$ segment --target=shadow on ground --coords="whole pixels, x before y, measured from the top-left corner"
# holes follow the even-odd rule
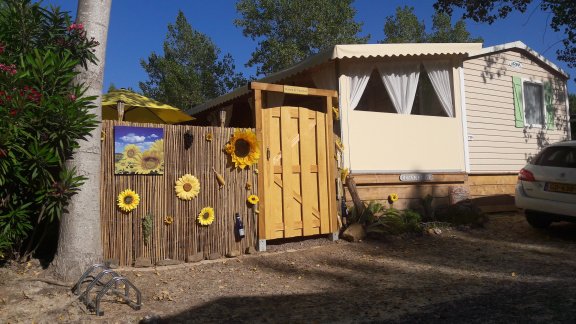
[[[492,322],[509,323],[532,322],[558,322],[573,323],[576,319],[576,296],[573,284],[569,286],[561,283],[550,283],[546,284],[526,284],[489,291],[481,294],[438,303],[431,302],[425,306],[412,307],[409,296],[413,294],[412,290],[393,289],[384,291],[372,290],[364,290],[365,298],[357,298],[357,291],[351,293],[344,291],[336,295],[331,293],[302,295],[229,298],[221,298],[215,301],[170,317],[162,319],[160,323],[205,323],[209,322],[220,323],[224,322],[243,323],[304,323],[352,322],[373,323],[480,323]],[[399,294],[408,295],[403,308],[407,309],[404,314],[391,317],[390,314],[396,314],[399,306],[386,300],[386,295]]]
[[[276,292],[255,296],[222,297],[161,319],[162,323],[194,322],[275,323],[295,322],[432,323],[539,322],[576,322],[576,277],[573,271],[576,265],[576,224],[558,224],[545,231],[533,230],[516,215],[513,226],[496,218],[487,228],[470,232],[448,231],[437,237],[428,236],[384,242],[373,242],[321,248],[324,252],[304,266],[298,262],[287,262],[288,255],[253,259],[251,263],[276,277],[297,280],[304,276],[307,280],[301,291],[284,291],[279,285]],[[295,257],[306,258],[309,251],[302,251]]]

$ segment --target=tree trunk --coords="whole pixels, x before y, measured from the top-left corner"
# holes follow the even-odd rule
[[[102,261],[102,252],[100,218],[100,200],[101,146],[101,127],[99,123],[85,142],[80,140],[80,147],[74,155],[73,160],[69,161],[68,167],[76,167],[78,173],[87,179],[80,192],[72,197],[68,210],[62,217],[61,221],[57,253],[53,264],[56,272],[63,279],[69,281],[78,279],[88,266]],[[88,68],[81,70],[75,81],[77,83],[83,83],[88,87],[85,96],[98,96],[94,103],[96,107],[91,111],[101,122],[101,99],[108,28],[112,0],[78,0],[77,23],[83,23],[88,38],[93,37],[101,44],[95,48],[95,54],[98,60],[97,64],[88,63]]]
[[[359,216],[363,214],[365,209],[364,203],[362,201],[358,193],[356,188],[356,184],[354,179],[351,175],[346,178],[346,184],[348,188],[358,215]]]

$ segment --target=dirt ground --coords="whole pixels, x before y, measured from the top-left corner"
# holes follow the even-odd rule
[[[574,323],[576,319],[576,224],[559,223],[544,231],[532,230],[520,214],[500,214],[490,216],[490,220],[484,229],[443,229],[441,233],[414,237],[397,237],[381,241],[366,241],[359,243],[331,242],[324,238],[269,246],[269,252],[240,257],[142,270],[117,268],[118,273],[127,276],[142,292],[142,310],[136,311],[108,296],[101,305],[104,315],[97,316],[87,311],[84,305],[75,299],[69,288],[35,280],[46,277],[48,272],[37,267],[32,263],[15,271],[14,267],[0,269],[0,322],[83,322],[208,323],[213,322],[256,323],[299,322],[314,323],[362,323],[379,322],[406,323],[567,322]]]

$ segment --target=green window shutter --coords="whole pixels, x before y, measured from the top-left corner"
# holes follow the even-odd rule
[[[515,76],[512,77],[513,83],[513,94],[514,98],[515,118],[515,127],[520,128],[524,128],[524,119],[523,98],[523,94],[522,90],[523,90],[522,78]]]
[[[555,128],[554,119],[555,121],[555,109],[553,103],[553,93],[552,86],[550,82],[545,82],[544,85],[544,100],[546,112],[546,128],[552,130],[556,129]]]

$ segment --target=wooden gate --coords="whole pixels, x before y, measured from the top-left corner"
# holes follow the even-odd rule
[[[331,106],[331,96],[327,96],[326,109],[318,111],[304,107],[285,106],[269,108],[261,108],[262,156],[263,187],[260,191],[265,201],[259,224],[265,228],[259,228],[259,239],[287,238],[331,233],[337,230],[336,224],[334,171],[335,167],[333,146]]]

